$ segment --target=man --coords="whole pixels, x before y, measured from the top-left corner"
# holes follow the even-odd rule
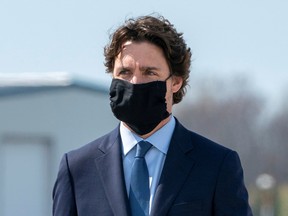
[[[161,17],[146,16],[128,20],[113,33],[110,43],[105,47],[105,65],[113,77],[110,89],[111,108],[114,114],[121,122],[117,128],[108,134],[78,149],[65,154],[60,164],[60,168],[53,192],[53,216],[87,216],[94,215],[105,216],[112,215],[125,216],[131,215],[135,216],[148,215],[154,216],[175,215],[215,216],[226,215],[244,216],[252,215],[248,202],[248,195],[243,180],[243,173],[237,153],[213,142],[184,128],[171,113],[173,104],[179,103],[184,95],[189,75],[191,53],[182,37],[168,20]],[[145,153],[139,153],[144,149]]]

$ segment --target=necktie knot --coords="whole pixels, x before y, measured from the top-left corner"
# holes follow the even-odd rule
[[[143,141],[140,141],[137,145],[135,158],[143,158],[148,151],[151,147],[152,145],[148,142],[141,140]]]

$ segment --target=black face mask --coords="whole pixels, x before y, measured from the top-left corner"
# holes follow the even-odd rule
[[[110,104],[112,111],[117,119],[125,123],[136,133],[140,135],[146,134],[152,131],[159,123],[170,115],[167,110],[165,95],[166,95],[166,81],[155,81],[147,83],[139,84],[132,84],[127,81],[119,79],[113,79],[110,88]]]

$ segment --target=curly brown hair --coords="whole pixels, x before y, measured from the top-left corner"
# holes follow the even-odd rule
[[[132,18],[125,21],[126,22],[110,35],[110,43],[104,47],[104,51],[106,71],[109,73],[113,72],[115,60],[118,55],[121,51],[122,44],[128,41],[137,41],[135,42],[147,41],[161,48],[162,49],[170,70],[170,75],[182,77],[183,83],[179,91],[173,94],[173,103],[175,104],[180,102],[185,94],[190,72],[191,57],[192,55],[190,49],[186,44],[182,36],[182,33],[178,33],[172,24],[162,16],[155,17],[153,16],[142,16],[135,19]]]

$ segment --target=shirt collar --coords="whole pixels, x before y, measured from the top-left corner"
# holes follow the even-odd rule
[[[144,140],[149,142],[160,151],[165,154],[167,154],[167,153],[172,135],[175,127],[175,119],[172,115],[170,119],[162,128],[161,128]],[[141,137],[136,134],[132,132],[126,127],[124,125],[122,121],[120,124],[120,133],[122,141],[122,146],[124,157],[139,141],[143,140]]]

